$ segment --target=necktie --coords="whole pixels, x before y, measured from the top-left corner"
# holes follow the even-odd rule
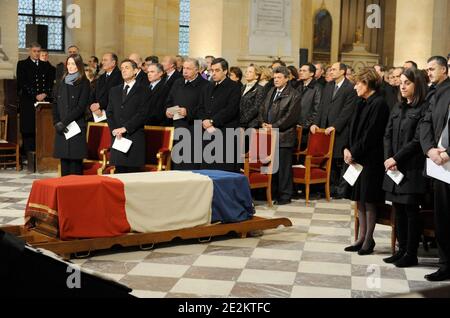
[[[339,87],[340,86],[336,85],[333,93],[333,99],[334,99],[339,89]]]
[[[446,149],[449,148],[450,144],[449,136],[450,122],[450,106],[449,108],[449,113],[447,118],[446,125],[443,131],[441,139],[442,141],[442,147]]]
[[[36,60],[35,61],[36,66],[39,66],[39,62],[40,61]]]
[[[277,91],[276,95],[275,96],[273,101],[276,101],[281,95],[281,91]]]
[[[272,123],[273,118],[271,110],[272,110],[273,103],[280,97],[281,93],[281,91],[277,91],[273,100],[272,103],[270,103],[268,110],[268,122],[269,124]]]
[[[123,91],[122,100],[123,101],[125,101],[126,98],[128,93],[129,87],[130,86],[126,85]]]

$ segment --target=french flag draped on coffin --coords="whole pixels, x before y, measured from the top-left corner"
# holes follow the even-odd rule
[[[240,222],[253,218],[254,208],[247,178],[239,174],[217,171],[196,171],[192,172],[170,171],[168,172],[142,173],[104,176],[74,176],[34,181],[25,212],[26,224],[30,227],[35,227],[48,234],[64,240],[107,237],[115,237],[133,232],[148,233],[176,230],[208,225],[219,222],[226,223]]]

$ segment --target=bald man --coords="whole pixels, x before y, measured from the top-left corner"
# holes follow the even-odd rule
[[[173,85],[176,80],[182,77],[182,73],[181,75],[177,70],[177,62],[176,57],[172,56],[164,56],[161,62],[162,65],[166,74],[166,84],[168,87],[169,92]]]
[[[136,82],[142,87],[149,87],[150,83],[148,80],[147,74],[142,70],[143,61],[139,54],[135,53],[131,53],[133,54],[130,54],[129,59],[135,62],[138,67],[138,72],[136,76]]]

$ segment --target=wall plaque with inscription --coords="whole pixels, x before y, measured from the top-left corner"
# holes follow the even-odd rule
[[[249,52],[252,55],[290,56],[292,44],[291,39],[291,20],[292,10],[291,0],[252,0],[251,7],[250,35]]]

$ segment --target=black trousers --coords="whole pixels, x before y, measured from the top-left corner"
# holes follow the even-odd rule
[[[439,253],[440,257],[440,263],[442,268],[446,270],[450,270],[450,185],[440,181],[435,180],[435,208],[434,212],[435,218],[435,228],[436,240],[438,244]]]
[[[83,175],[83,165],[82,160],[62,159],[61,160],[61,174],[62,176],[75,175]]]
[[[142,172],[142,168],[138,167],[132,167],[116,166],[115,170],[115,174],[119,174],[134,173],[138,173]]]
[[[399,243],[399,247],[400,251],[406,251],[408,255],[413,256],[417,256],[417,251],[420,243],[421,225],[420,215],[419,213],[420,209],[418,205],[409,205],[394,203],[393,205],[395,209],[397,237]]]
[[[272,180],[272,189],[273,197],[277,200],[288,200],[292,199],[293,189],[293,175],[292,171],[293,153],[293,148],[285,148],[279,147],[279,162],[278,172],[273,175]]]
[[[23,147],[23,153],[25,156],[29,153],[27,152],[32,152],[36,151],[36,138],[35,134],[31,133],[22,133]]]

